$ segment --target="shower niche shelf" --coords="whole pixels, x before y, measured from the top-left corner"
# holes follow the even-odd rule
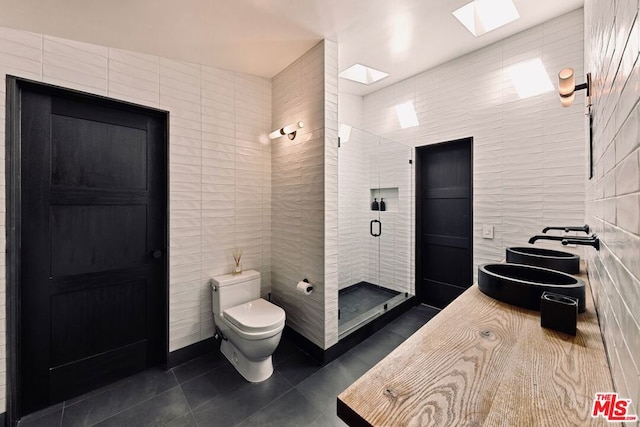
[[[398,187],[389,187],[387,188],[380,188],[370,189],[370,204],[375,198],[379,202],[383,198],[386,205],[386,212],[398,212]]]

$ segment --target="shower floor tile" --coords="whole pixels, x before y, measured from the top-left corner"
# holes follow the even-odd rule
[[[400,294],[400,292],[390,290],[365,282],[361,282],[340,290],[338,303],[340,312],[339,325],[345,324],[366,312],[384,303],[394,297]]]

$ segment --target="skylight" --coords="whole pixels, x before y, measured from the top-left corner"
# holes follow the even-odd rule
[[[357,63],[352,66],[342,71],[339,75],[340,77],[354,81],[364,84],[371,84],[380,80],[388,76],[389,74]]]
[[[409,101],[395,106],[396,114],[402,129],[418,126],[419,122],[414,107],[413,102]]]
[[[554,90],[553,85],[544,66],[539,58],[519,63],[508,68],[508,74],[520,98],[522,99],[538,95],[542,93]]]
[[[477,37],[509,23],[519,18],[519,14],[512,0],[474,0],[451,13],[476,37]]]

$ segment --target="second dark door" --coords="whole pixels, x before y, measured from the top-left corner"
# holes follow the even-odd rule
[[[166,117],[163,113],[38,85],[20,84],[21,188],[21,314],[20,355],[21,411],[23,415],[159,363],[166,357]]]
[[[416,148],[416,192],[417,200],[416,209],[416,292],[421,302],[442,308],[452,301],[473,283],[472,199],[472,137],[449,142],[419,147]]]

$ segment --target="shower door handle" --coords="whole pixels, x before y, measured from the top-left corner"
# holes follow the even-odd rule
[[[381,235],[382,226],[380,221],[376,219],[370,221],[370,233],[373,237],[377,237]],[[378,223],[379,224],[378,228],[378,232],[376,235],[373,230],[373,225],[374,223]]]

